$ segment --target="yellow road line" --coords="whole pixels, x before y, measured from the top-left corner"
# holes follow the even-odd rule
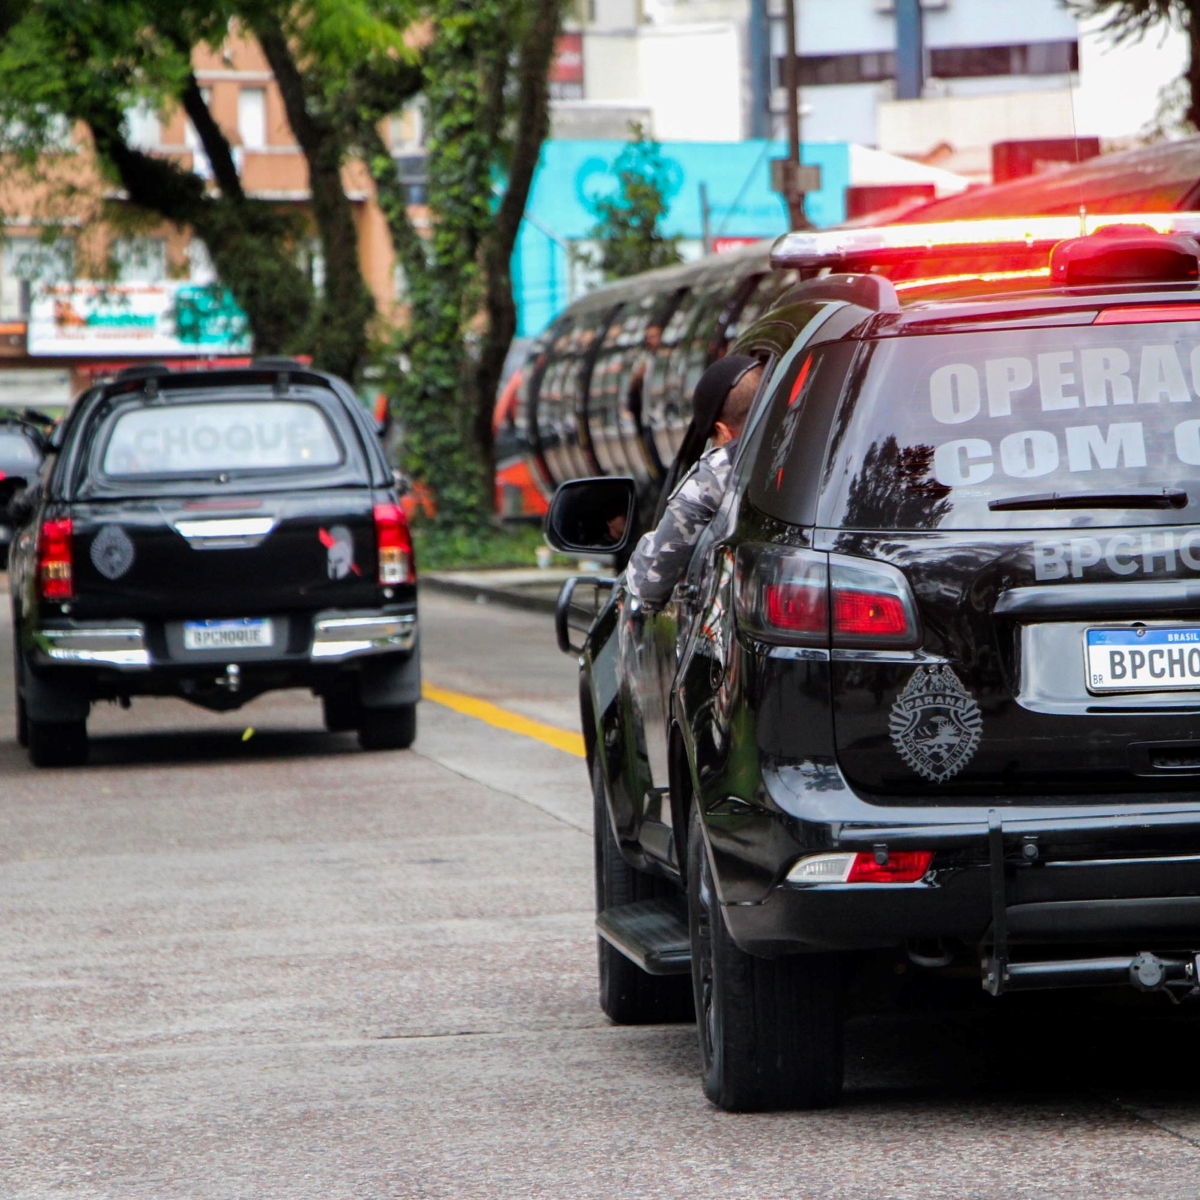
[[[537,721],[469,695],[440,688],[428,683],[422,683],[422,693],[424,698],[463,714],[480,720],[492,726],[537,740],[580,758],[585,757],[584,741],[582,735]]]

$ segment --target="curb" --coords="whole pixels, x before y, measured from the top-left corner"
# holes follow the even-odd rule
[[[475,585],[469,583],[442,579],[431,576],[419,578],[419,588],[427,588],[442,593],[476,601],[481,598],[488,603],[494,603],[517,609],[553,615],[556,609],[556,599],[527,595],[513,591]]]

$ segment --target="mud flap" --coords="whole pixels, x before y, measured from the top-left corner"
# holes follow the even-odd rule
[[[385,661],[364,663],[359,684],[359,699],[362,706],[369,709],[394,707],[416,703],[421,696],[420,646],[418,638],[411,653],[399,660],[390,657]]]

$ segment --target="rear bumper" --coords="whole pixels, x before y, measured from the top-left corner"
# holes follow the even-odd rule
[[[193,658],[154,655],[144,622],[86,622],[78,621],[42,626],[32,631],[33,663],[43,667],[75,666],[102,667],[124,672],[203,667],[215,660],[211,651]],[[378,613],[328,611],[314,614],[306,650],[289,652],[282,648],[276,653],[230,651],[216,657],[258,665],[332,663],[376,655],[411,652],[418,634],[416,612]]]
[[[724,911],[732,936],[746,951],[763,955],[816,950],[869,950],[940,941],[974,955],[1000,981],[996,986],[1046,986],[1057,984],[1017,982],[1028,963],[1052,957],[1071,959],[1092,953],[1189,952],[1200,950],[1200,799],[1171,797],[1116,802],[1015,808],[881,811],[848,791],[836,800],[826,790],[820,800],[820,821],[814,808],[771,821],[775,867],[771,883],[753,900],[737,893],[739,866],[754,859],[764,868],[768,843],[743,826],[741,852],[731,853],[731,839],[709,826],[715,862],[732,886],[723,889]],[[796,861],[811,854],[850,851],[879,855],[902,850],[932,850],[934,857],[926,877],[913,884],[792,883],[785,876]]]

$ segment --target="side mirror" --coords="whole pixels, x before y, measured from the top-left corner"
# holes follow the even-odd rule
[[[393,485],[399,496],[404,497],[410,495],[413,491],[413,485],[412,481],[404,472],[393,468],[392,473]]]
[[[563,552],[609,555],[620,555],[631,543],[636,532],[637,494],[635,480],[625,477],[600,477],[575,480],[561,484],[555,493],[546,517],[545,536],[552,547]]]

